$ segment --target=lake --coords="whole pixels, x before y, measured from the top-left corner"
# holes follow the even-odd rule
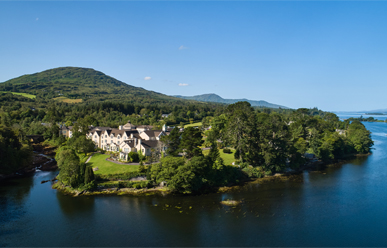
[[[40,184],[42,180],[52,179],[58,172],[37,172],[34,177],[11,180],[0,185],[0,246],[387,246],[387,237],[385,230],[387,219],[386,209],[387,201],[387,123],[364,123],[371,132],[375,143],[373,154],[367,157],[359,157],[344,164],[331,167],[319,172],[306,172],[289,180],[281,182],[251,183],[227,193],[208,194],[199,196],[99,196],[74,198],[53,190],[50,183]],[[225,199],[243,200],[242,204],[236,207],[223,206],[219,202]]]

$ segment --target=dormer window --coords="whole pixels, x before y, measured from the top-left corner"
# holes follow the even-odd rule
[[[120,138],[119,134],[117,138],[120,139]]]
[[[114,136],[112,134],[111,136],[112,140]]]

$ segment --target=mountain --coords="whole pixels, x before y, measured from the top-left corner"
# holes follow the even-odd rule
[[[219,103],[232,104],[241,101],[246,101],[250,103],[253,106],[265,107],[270,108],[279,108],[288,109],[288,107],[270,103],[262,100],[256,101],[257,100],[239,99],[224,99],[221,97],[215,94],[202,94],[204,95],[190,96],[185,96],[175,95],[174,97],[182,98],[183,99],[200,101],[205,102],[212,102]]]
[[[94,69],[74,67],[62,67],[51,69],[41,72],[22,76],[12,79],[0,84],[0,91],[8,91],[35,95],[37,99],[54,99],[67,102],[102,101],[106,100],[113,101],[125,100],[127,102],[133,102],[152,103],[174,101],[180,101],[182,100],[156,92],[146,90],[142,88],[129,85]]]

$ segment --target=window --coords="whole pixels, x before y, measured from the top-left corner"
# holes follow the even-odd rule
[[[113,137],[115,136],[111,135],[111,139],[113,139]]]
[[[120,136],[116,137],[119,139],[120,139]]]
[[[123,150],[127,153],[128,152],[128,148],[126,148]]]
[[[107,138],[107,135],[105,135],[105,138]]]
[[[97,138],[97,135],[93,136],[96,138]]]
[[[119,146],[120,142],[120,141],[118,141],[117,143]]]

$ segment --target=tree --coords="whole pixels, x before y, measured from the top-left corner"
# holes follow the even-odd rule
[[[13,128],[8,127],[0,125],[0,173],[8,173],[13,172],[22,167],[28,165],[32,156],[32,150],[30,146],[23,140],[23,136],[20,130]]]
[[[141,148],[138,152],[138,158],[140,162],[141,165],[143,162],[144,160],[145,162],[146,156],[142,153]]]
[[[167,147],[166,153],[170,156],[176,156],[179,154],[180,150],[180,146],[181,136],[178,128],[176,127],[174,128],[173,128],[169,135],[165,135],[160,138],[161,142]]]
[[[95,146],[94,142],[90,139],[86,138],[87,137],[82,135],[80,136],[74,136],[68,140],[67,144],[75,150],[80,153],[84,153],[86,155],[87,153],[95,151]]]
[[[199,147],[203,142],[202,137],[202,133],[200,129],[192,127],[187,127],[183,132],[181,140],[180,145],[181,150],[185,153],[185,157],[187,158],[191,158],[195,156],[202,156],[202,151],[200,147]]]
[[[231,145],[235,148],[236,152],[234,155],[236,159],[238,159],[242,162],[246,161],[252,164],[259,162],[258,158],[258,153],[257,138],[258,136],[256,122],[256,117],[254,111],[249,102],[237,102],[237,103],[229,105],[226,110],[227,114],[227,124],[225,128],[226,132],[225,139],[226,143]]]
[[[150,175],[151,173],[151,179],[158,184],[162,182],[162,181],[166,181],[168,182],[174,175],[175,174],[178,167],[184,165],[185,161],[184,162],[184,158],[178,157],[173,157],[170,156],[163,158],[160,163],[154,164],[152,165]]]
[[[91,166],[86,166],[84,178],[84,184],[86,185],[92,182],[93,180],[94,182],[94,174],[93,170]]]
[[[69,127],[70,125],[71,127],[73,123],[69,120],[65,122],[65,126]]]
[[[371,148],[374,144],[371,138],[371,132],[365,128],[365,126],[359,121],[355,120],[349,125],[348,130],[348,138],[357,153],[369,153]]]
[[[57,153],[55,158],[57,162],[60,172],[58,176],[59,181],[60,181],[65,185],[70,186],[74,188],[78,186],[80,181],[80,162],[79,158],[73,149],[65,146],[61,147]]]
[[[282,118],[278,113],[271,113],[270,115],[261,113],[263,114],[259,114],[258,120],[259,132],[259,142],[261,150],[260,153],[262,161],[261,163],[266,171],[272,171],[270,172],[280,171],[285,168],[288,154],[288,147],[289,137],[288,126]]]

